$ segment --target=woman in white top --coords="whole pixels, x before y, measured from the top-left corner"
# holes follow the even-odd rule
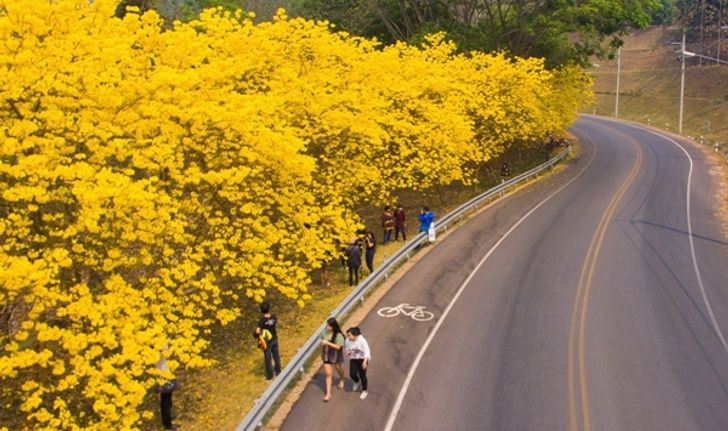
[[[346,353],[350,360],[350,376],[354,382],[353,390],[358,391],[361,383],[362,392],[360,397],[363,401],[368,395],[368,381],[366,373],[371,356],[370,349],[366,339],[361,334],[360,327],[352,327],[347,330],[345,347]]]

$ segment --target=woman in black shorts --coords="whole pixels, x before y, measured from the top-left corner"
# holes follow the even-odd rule
[[[321,356],[324,364],[325,382],[325,394],[323,401],[328,402],[331,398],[331,388],[333,380],[333,369],[335,368],[340,378],[338,388],[343,390],[345,374],[342,365],[344,361],[343,347],[345,342],[345,337],[336,319],[332,317],[327,320],[327,329],[322,333],[320,344],[322,348]]]

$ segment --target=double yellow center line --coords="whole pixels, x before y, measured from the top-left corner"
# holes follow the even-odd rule
[[[572,309],[569,327],[567,371],[569,426],[570,431],[579,431],[577,412],[577,388],[580,396],[583,431],[591,431],[589,411],[589,403],[584,356],[585,334],[589,295],[600,249],[607,229],[624,194],[634,181],[641,167],[643,156],[639,144],[634,140],[626,136],[622,135],[633,144],[636,150],[636,160],[629,174],[611,200],[604,212],[593,236],[582,267]],[[575,358],[575,345],[578,341],[578,358]],[[574,366],[574,361],[578,361],[578,370]],[[577,373],[579,382],[577,387],[575,380]]]

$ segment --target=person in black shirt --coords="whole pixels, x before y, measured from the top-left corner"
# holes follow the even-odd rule
[[[406,241],[406,215],[405,211],[402,206],[403,205],[398,205],[394,213],[395,225],[395,241],[398,241],[399,236],[400,232],[404,241]]]
[[[366,248],[365,251],[365,258],[368,269],[370,274],[372,273],[374,269],[373,265],[376,248],[376,242],[373,231],[367,231],[365,238],[365,244]]]
[[[266,375],[266,379],[272,380],[274,372],[277,376],[281,371],[280,358],[276,328],[277,318],[275,315],[270,313],[270,306],[268,302],[262,302],[260,306],[260,310],[262,314],[255,331],[255,336],[261,338],[265,341],[264,356]],[[273,361],[275,364],[275,369],[273,366]]]
[[[361,243],[358,243],[355,238],[351,238],[345,252],[347,259],[347,265],[349,269],[349,283],[350,287],[356,286],[359,281],[361,266]]]
[[[510,172],[509,167],[507,163],[503,163],[501,170],[501,174],[502,182],[504,182],[508,180],[510,176]]]

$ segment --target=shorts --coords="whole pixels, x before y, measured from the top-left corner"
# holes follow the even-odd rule
[[[344,362],[343,348],[338,350],[327,347],[329,346],[325,346],[322,350],[322,354],[321,356],[324,364],[340,364]]]

